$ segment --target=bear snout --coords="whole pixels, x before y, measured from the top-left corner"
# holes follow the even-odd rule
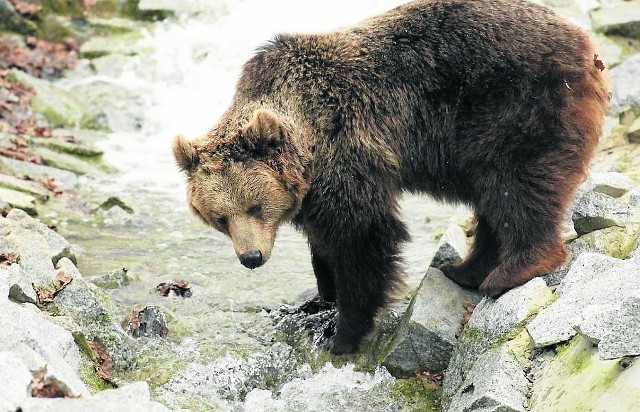
[[[240,259],[241,264],[250,269],[257,268],[263,264],[263,258],[262,253],[258,250],[252,250],[244,253],[239,256],[239,261]]]

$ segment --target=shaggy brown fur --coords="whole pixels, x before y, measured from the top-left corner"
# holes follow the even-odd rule
[[[397,197],[402,191],[423,192],[443,200],[466,203],[474,208],[478,222],[474,248],[464,263],[442,267],[447,275],[461,285],[476,288],[494,297],[560,265],[567,256],[560,234],[560,223],[577,184],[582,179],[597,142],[607,100],[605,80],[594,58],[594,47],[586,34],[544,7],[519,0],[430,0],[412,2],[347,29],[325,34],[277,36],[245,64],[232,105],[210,134],[193,142],[177,139],[174,148],[177,160],[189,177],[189,200],[195,211],[207,222],[231,236],[242,263],[250,267],[264,263],[269,254],[277,225],[289,219],[308,236],[319,293],[326,300],[337,301],[339,315],[332,353],[354,352],[363,335],[371,330],[376,311],[386,303],[394,287],[400,283],[399,246],[410,237],[399,218]]]

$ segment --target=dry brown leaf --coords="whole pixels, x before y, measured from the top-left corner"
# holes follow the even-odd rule
[[[422,380],[424,385],[433,385],[442,386],[442,382],[445,374],[445,370],[434,372],[427,371],[416,372],[416,376]]]
[[[17,253],[13,252],[0,252],[0,268],[8,268],[10,265],[18,262],[19,256]]]
[[[46,377],[47,373],[47,368],[46,365],[37,370],[31,371],[33,376],[30,386],[31,396],[38,398],[77,398],[80,396],[72,394],[68,386],[54,377]]]
[[[67,275],[61,270],[59,270],[56,275],[57,284],[52,286],[36,285],[32,282],[32,287],[36,293],[38,303],[43,304],[51,303],[56,296],[63,290],[72,282],[73,278]]]
[[[104,381],[116,386],[114,381],[110,374],[110,373],[113,368],[113,363],[111,359],[108,354],[104,345],[98,337],[95,337],[92,341],[88,342],[90,348],[91,348],[94,359],[94,368],[97,375],[101,377]]]

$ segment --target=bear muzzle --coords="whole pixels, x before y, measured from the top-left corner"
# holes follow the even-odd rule
[[[260,266],[264,263],[262,253],[258,250],[251,250],[240,254],[239,259],[242,265],[250,269],[256,268]]]

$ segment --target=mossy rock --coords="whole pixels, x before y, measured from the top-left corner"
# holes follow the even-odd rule
[[[535,373],[530,406],[530,411],[535,412],[602,410],[608,410],[615,404],[614,410],[636,410],[640,402],[640,381],[637,377],[640,372],[640,363],[637,362],[625,368],[624,360],[601,360],[598,355],[597,350],[588,340],[578,335],[570,342],[557,348],[556,356],[548,357],[540,372]]]

